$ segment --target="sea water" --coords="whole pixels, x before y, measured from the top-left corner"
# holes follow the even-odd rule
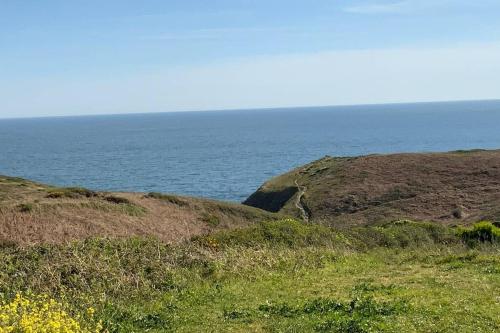
[[[97,190],[152,192],[164,192],[234,201],[242,201],[268,179],[301,165],[324,156],[350,156],[379,153],[445,151],[476,148],[489,149],[500,148],[500,101],[425,103],[359,106],[196,112],[20,119],[0,119],[0,174],[22,177],[46,183],[63,186],[81,186]]]

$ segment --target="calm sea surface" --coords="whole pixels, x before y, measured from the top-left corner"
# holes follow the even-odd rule
[[[267,179],[300,165],[327,155],[343,156],[376,153],[438,151],[479,148],[500,148],[500,101],[484,102],[436,103],[341,107],[306,108],[213,112],[166,113],[162,114],[0,120],[0,174],[24,177],[42,182],[66,186],[77,185],[99,190],[140,191],[144,192],[155,191],[207,197],[241,202]]]

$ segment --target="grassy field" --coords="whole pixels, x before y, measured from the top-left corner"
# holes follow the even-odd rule
[[[242,229],[218,232],[207,236],[199,236],[180,245],[169,245],[154,239],[129,238],[118,240],[92,239],[65,245],[41,245],[26,247],[4,244],[0,251],[0,296],[5,303],[12,302],[17,292],[32,298],[41,295],[57,300],[72,317],[94,327],[100,322],[108,332],[432,332],[494,332],[500,330],[500,253],[498,229],[489,225],[481,229],[464,231],[431,224],[403,221],[382,226],[356,228],[343,232],[317,225],[307,225],[291,220],[262,223]]]

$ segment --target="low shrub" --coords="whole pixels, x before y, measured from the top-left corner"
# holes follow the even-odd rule
[[[437,244],[443,245],[460,243],[460,239],[452,229],[435,223],[414,222],[405,220],[392,222],[382,226],[359,227],[340,231],[333,228],[318,224],[308,224],[291,219],[284,219],[276,221],[261,222],[246,228],[222,231],[205,236],[200,236],[193,238],[196,242],[210,248],[217,248],[231,246],[258,247],[267,245],[292,247],[325,246],[346,247],[356,250],[366,250],[379,247],[397,248],[416,247]]]
[[[112,195],[107,195],[109,196],[105,196],[104,199],[109,202],[116,204],[126,204],[131,205],[132,203],[129,199]]]
[[[130,216],[134,216],[136,217],[143,216],[147,211],[144,207],[133,204],[120,204],[116,206],[120,209],[120,211]]]
[[[164,194],[156,192],[150,192],[144,197],[149,198],[156,199],[169,202],[173,204],[175,204],[179,206],[186,206],[188,203],[185,201],[176,196],[167,194]]]
[[[208,213],[204,213],[201,218],[202,221],[213,227],[215,227],[219,225],[220,223],[220,221],[218,217],[214,215]]]
[[[23,213],[28,213],[33,211],[34,209],[34,205],[30,203],[21,203],[23,204],[19,204],[18,207],[19,211]]]
[[[59,188],[49,189],[48,192],[47,198],[54,198],[52,199],[61,198],[66,198],[75,199],[84,197],[88,198],[97,196],[97,193],[88,189],[79,187],[70,187],[66,188]]]
[[[284,219],[284,220],[265,222],[261,222],[247,228],[219,232],[208,236],[202,236],[194,239],[201,243],[215,243],[221,246],[230,246],[234,245],[239,246],[257,247],[265,245],[280,245],[290,247],[294,247],[318,245],[328,245],[333,243],[336,239],[336,234],[331,228],[320,225],[307,224],[291,219]],[[210,242],[205,242],[207,237],[210,238]]]
[[[364,250],[376,247],[416,247],[424,245],[437,244],[453,244],[461,241],[451,229],[442,225],[435,223],[419,222],[415,222],[408,220],[397,220],[381,226],[374,226],[355,228],[344,231],[353,244],[355,248]]]
[[[461,219],[463,217],[463,213],[461,209],[459,208],[457,208],[452,211],[452,216],[457,219]]]
[[[495,243],[500,242],[500,228],[499,228],[490,222],[483,221],[477,223],[470,228],[462,228],[458,230],[458,232],[464,242],[471,245],[477,243],[486,243],[484,242]]]
[[[137,205],[128,199],[127,198],[111,195],[105,195],[104,200],[110,203],[114,204],[114,208],[128,215],[133,216],[141,216],[147,212],[147,211],[144,207]]]

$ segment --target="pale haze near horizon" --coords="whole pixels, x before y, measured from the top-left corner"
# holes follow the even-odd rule
[[[313,4],[303,1],[250,2],[240,1],[216,1],[210,6],[200,1],[144,1],[142,7],[133,2],[110,1],[101,7],[97,1],[71,2],[48,1],[43,3],[6,1],[0,3],[0,46],[0,118],[66,115],[131,113],[358,104],[460,100],[500,99],[500,23],[498,17],[500,3],[488,0],[477,2],[443,0],[399,1],[319,1]]]

